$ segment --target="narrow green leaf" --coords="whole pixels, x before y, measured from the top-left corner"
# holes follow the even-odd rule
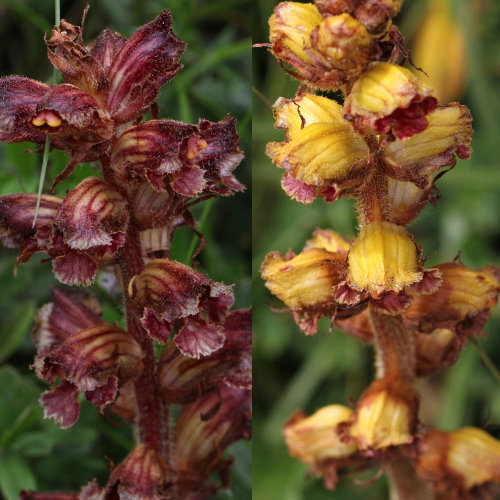
[[[3,362],[9,358],[12,353],[16,351],[19,346],[22,342],[31,326],[36,312],[36,308],[35,301],[27,301],[19,304],[15,306],[10,317],[6,323],[3,323],[0,329],[0,362]]]
[[[11,453],[0,453],[0,490],[6,500],[17,500],[19,496],[19,492],[24,489],[33,490],[37,488],[35,478],[29,466],[25,460],[17,454]]]

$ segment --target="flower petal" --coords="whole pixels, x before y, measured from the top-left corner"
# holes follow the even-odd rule
[[[75,424],[79,417],[80,405],[77,400],[77,396],[78,390],[73,384],[67,381],[63,381],[59,386],[49,391],[44,392],[40,398],[40,402],[44,409],[44,418],[53,418],[63,429],[70,427]]]
[[[427,116],[428,127],[422,132],[404,140],[397,139],[385,147],[382,154],[382,158],[386,165],[386,170],[388,174],[400,180],[413,182],[423,188],[428,184],[429,175],[440,168],[454,166],[456,161],[455,154],[460,158],[467,159],[471,152],[470,146],[472,131],[470,112],[467,107],[453,102],[450,106],[440,107]]]
[[[124,237],[127,230],[129,219],[129,210],[123,197],[100,178],[91,176],[83,180],[75,189],[68,193],[62,203],[54,222],[63,234],[63,239],[66,244],[73,249],[84,250],[98,246],[109,246],[120,237]]]
[[[44,144],[46,136],[44,132],[32,124],[31,120],[35,114],[36,106],[49,89],[48,85],[28,78],[16,76],[11,76],[0,79],[0,141],[11,142],[31,141],[37,144]]]
[[[152,314],[160,321],[170,323],[175,320],[198,314],[200,308],[204,308],[204,301],[226,296],[232,297],[231,288],[225,285],[211,281],[208,277],[181,263],[165,259],[155,259],[148,263],[140,274],[135,276],[129,283],[129,293],[131,297],[133,306],[139,315],[143,316],[143,323],[149,321]]]
[[[86,92],[96,99],[101,105],[105,104],[109,87],[109,83],[107,79],[103,68],[83,45],[82,36],[82,28],[63,21],[60,26],[53,29],[51,38],[46,41],[48,58],[57,70],[61,72],[64,82],[74,85]]]
[[[126,43],[126,39],[118,33],[108,29],[105,29],[99,34],[90,47],[90,54],[101,66],[104,70],[106,74],[114,62],[118,54],[125,44]]]
[[[155,20],[139,28],[118,53],[109,71],[110,91],[107,106],[116,122],[123,123],[130,121],[145,111],[155,100],[160,87],[178,73],[182,66],[178,62],[186,44],[177,38],[172,31],[171,15],[169,11],[163,11]]]
[[[207,323],[203,318],[202,317],[188,318],[184,325],[175,338],[175,343],[182,354],[189,357],[198,359],[202,356],[207,356],[220,349],[224,344],[225,336],[221,325]]]
[[[173,343],[168,346],[162,355],[158,372],[162,395],[166,401],[185,404],[192,402],[222,384],[241,389],[251,389],[251,338],[252,334],[251,321],[251,310],[231,311],[223,326],[223,332],[225,336],[224,345],[218,350],[197,360],[183,355]]]
[[[62,255],[56,257],[52,262],[54,275],[59,282],[68,285],[73,285],[90,286],[93,282],[97,274],[98,267],[96,261],[88,255],[75,251],[70,251]]]
[[[95,298],[83,291],[54,287],[52,289],[52,297],[53,301],[43,306],[39,311],[36,318],[32,333],[33,340],[39,353],[43,351],[46,352],[51,348],[59,344],[68,337],[84,329],[96,326],[102,323],[101,315],[102,311],[100,304]]]
[[[66,338],[50,355],[50,362],[60,366],[66,378],[74,384],[80,391],[92,391],[107,384],[109,376],[116,376],[121,384],[137,375],[142,366],[142,351],[136,340],[127,332],[115,326],[104,324],[99,326],[88,328]]]
[[[390,63],[380,62],[372,65],[354,84],[344,103],[344,116],[352,122],[357,130],[367,126],[379,133],[392,133],[400,139],[409,137],[426,129],[428,123],[425,115],[435,110],[438,101],[432,96],[432,90],[407,69]]]
[[[373,222],[362,227],[358,236],[353,242],[348,256],[349,266],[349,273],[347,279],[349,286],[360,291],[366,291],[376,297],[386,292],[400,292],[407,286],[422,279],[421,265],[417,253],[417,248],[410,235],[403,227],[387,222]]]

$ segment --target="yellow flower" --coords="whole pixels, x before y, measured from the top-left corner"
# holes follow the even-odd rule
[[[282,2],[276,8],[269,20],[272,53],[278,58],[290,64],[298,73],[290,74],[314,87],[326,90],[335,90],[356,79],[376,53],[376,44],[364,26],[348,13],[323,18],[315,5],[306,3]]]
[[[425,203],[432,199],[432,177],[437,170],[454,165],[456,161],[455,155],[464,159],[469,157],[472,131],[470,114],[468,108],[455,103],[437,109],[424,118],[427,128],[411,137],[387,142],[384,137],[373,133],[359,134],[343,116],[341,106],[331,99],[304,92],[293,99],[279,98],[273,108],[277,129],[285,129],[285,142],[269,142],[266,152],[274,163],[286,171],[281,185],[290,196],[304,203],[311,203],[318,194],[330,202],[341,196],[357,196],[357,190],[364,181],[368,169],[380,166],[389,178],[388,204],[389,208],[388,219],[400,225],[406,225],[417,216]]]
[[[286,169],[287,173],[297,181],[306,185],[317,187],[327,187],[347,181],[353,174],[356,165],[364,166],[369,157],[369,148],[360,135],[356,134],[350,124],[342,118],[340,105],[327,98],[310,94],[306,94],[291,100],[280,98],[274,106],[277,128],[285,128],[287,141],[279,143],[275,142],[268,144],[266,152],[275,164]]]
[[[277,252],[273,252],[267,255],[261,267],[261,273],[266,282],[266,286],[273,294],[279,298],[292,310],[300,310],[306,308],[315,308],[334,307],[335,303],[333,298],[334,286],[341,281],[345,267],[345,256],[318,248],[310,248],[289,259]]]
[[[356,440],[360,449],[374,448],[379,449],[411,443],[414,438],[418,407],[418,399],[415,390],[411,384],[403,379],[380,379],[373,382],[363,394],[357,405],[354,421],[349,430],[349,435]]]
[[[455,103],[446,106],[440,107],[426,117],[428,125],[424,131],[403,140],[397,139],[385,147],[382,153],[382,157],[388,174],[398,179],[413,182],[422,187],[428,184],[434,171],[447,166],[454,166],[456,161],[453,155],[455,152],[461,159],[467,159],[471,152],[470,146],[472,131],[472,119],[468,107]]]
[[[337,459],[349,456],[356,452],[357,448],[356,443],[346,443],[341,440],[337,432],[338,424],[350,421],[353,412],[350,408],[339,405],[329,405],[317,411],[307,418],[302,412],[296,412],[285,425],[283,432],[290,454],[308,464],[313,466],[325,460],[332,459]]]
[[[453,9],[451,0],[435,0],[428,4],[427,10],[414,39],[412,54],[416,66],[424,68],[432,81],[439,101],[443,103],[458,99],[462,95],[467,71],[467,58],[464,31]]]
[[[325,230],[318,228],[313,233],[313,237],[305,244],[304,250],[307,250],[311,248],[321,248],[330,252],[347,254],[350,247],[350,242],[338,233],[332,230]]]
[[[463,265],[455,263],[446,263],[436,267],[441,273],[443,282],[440,289],[432,295],[421,295],[415,298],[408,310],[404,314],[406,319],[418,325],[421,331],[428,332],[438,328],[450,328],[469,335],[478,334],[489,316],[489,309],[497,304],[497,297],[500,290],[500,270],[494,266],[489,266],[476,270],[470,269]]]
[[[387,133],[391,132],[397,137],[401,139],[409,137],[426,129],[428,123],[424,116],[436,109],[437,101],[433,96],[431,88],[421,81],[408,69],[390,63],[380,62],[372,64],[369,68],[354,84],[344,103],[344,115],[354,123],[355,127],[359,129],[368,127],[379,133]]]
[[[417,253],[417,248],[409,233],[403,227],[387,222],[373,222],[362,227],[358,237],[353,241],[348,258],[349,270],[347,282],[351,288],[360,291],[366,291],[376,297],[388,291],[401,292],[405,287],[422,279],[423,275]]]
[[[323,18],[316,7],[312,4],[292,2],[283,2],[278,4],[269,20],[270,34],[270,39],[275,56],[288,62],[294,66],[300,66],[306,64],[313,64],[314,62],[305,49],[310,43],[309,41],[311,32],[322,22]]]
[[[447,491],[464,495],[459,498],[465,498],[466,491],[490,481],[500,481],[500,442],[479,428],[466,427],[453,432],[448,432],[431,429],[423,438],[419,448],[419,455],[417,459],[417,469],[420,475],[427,479],[431,480],[439,491]],[[453,496],[454,499],[460,496]]]

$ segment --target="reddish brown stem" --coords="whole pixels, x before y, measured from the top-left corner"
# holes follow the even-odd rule
[[[387,177],[383,171],[381,163],[376,156],[360,191],[357,204],[359,225],[362,226],[372,222],[387,220],[388,206],[388,186]]]
[[[151,338],[141,324],[140,320],[132,309],[128,293],[128,284],[133,276],[138,274],[144,269],[144,263],[140,249],[139,232],[131,218],[128,229],[126,239],[119,262],[126,310],[127,328],[129,332],[137,340],[141,347],[144,355],[143,360],[144,368],[134,383],[138,414],[136,418],[137,434],[140,443],[146,444],[150,448],[163,455],[168,449],[168,426],[164,418],[168,411],[161,403],[155,372],[154,344]],[[125,196],[131,207],[127,194],[116,185],[111,167],[107,157],[102,159],[103,173],[106,181]]]
[[[371,321],[375,334],[374,345],[376,353],[377,378],[381,378],[387,376],[397,378],[403,378],[409,381],[413,380],[415,376],[415,354],[414,339],[412,334],[405,326],[400,316],[390,316],[386,314],[382,314],[371,310]]]
[[[390,500],[432,500],[434,496],[433,492],[429,485],[418,477],[410,460],[400,454],[390,462],[387,472],[389,477],[390,491]]]

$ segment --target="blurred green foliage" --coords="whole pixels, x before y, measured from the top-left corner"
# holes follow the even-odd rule
[[[73,428],[63,431],[50,420],[45,420],[37,399],[47,387],[38,381],[28,368],[35,353],[29,334],[37,308],[50,300],[50,287],[57,284],[51,273],[51,264],[37,255],[28,263],[19,266],[16,279],[13,272],[17,251],[1,247],[0,252],[0,464],[0,497],[15,499],[20,488],[35,488],[42,490],[77,491],[95,476],[103,485],[109,472],[109,459],[117,463],[128,453],[134,442],[130,427],[117,419],[102,418],[90,404],[83,403],[80,419]],[[84,32],[84,42],[91,42],[103,28],[109,27],[128,37],[141,25],[152,20],[164,9],[172,10],[174,33],[189,44],[182,58],[184,68],[178,76],[163,87],[158,100],[161,117],[196,123],[200,117],[219,122],[228,113],[238,119],[240,146],[248,157],[235,172],[238,179],[250,188],[251,116],[251,78],[250,0],[222,0],[218,1],[188,0],[91,0]],[[214,200],[202,231],[208,243],[198,258],[201,270],[206,271],[212,279],[235,284],[236,308],[248,307],[251,302],[250,262],[251,250],[250,221],[250,189],[246,193]],[[53,25],[54,6],[52,1],[22,0],[0,0],[0,75],[19,74],[43,81],[50,81],[53,70],[47,58],[43,35]],[[0,145],[0,194],[37,191],[42,156],[23,152],[34,145],[26,144]],[[249,500],[251,495],[251,452],[248,443],[235,443],[229,450],[235,457],[231,489],[221,494],[220,499],[235,498]],[[78,25],[87,0],[61,0],[61,17]],[[173,253],[175,258],[186,261],[194,235],[191,230],[183,229],[175,236]],[[103,301],[105,321],[120,321],[120,305],[95,285],[92,291]],[[63,153],[55,151],[50,154],[48,174],[44,190],[46,194],[54,177],[62,170],[68,159]],[[81,165],[70,178],[58,186],[57,193],[63,195],[85,177],[96,173],[91,165]],[[203,208],[202,204],[193,211],[198,219]]]
[[[283,424],[294,410],[301,408],[308,414],[330,403],[346,404],[357,399],[374,377],[372,349],[336,329],[328,336],[329,321],[323,321],[316,336],[307,338],[297,327],[289,313],[280,314],[271,310],[283,308],[283,304],[269,293],[259,275],[259,268],[264,257],[270,251],[300,251],[316,227],[331,228],[350,238],[356,234],[356,222],[352,202],[344,199],[329,205],[319,199],[307,207],[289,199],[280,186],[281,173],[264,154],[266,142],[283,140],[283,132],[274,129],[271,106],[279,96],[293,97],[299,83],[286,75],[272,55],[264,48],[255,48],[253,58],[254,104],[253,109],[253,190],[254,418],[254,471],[253,500],[317,500],[337,498],[344,500],[381,499],[389,498],[384,477],[367,487],[353,483],[354,478],[366,481],[375,476],[376,470],[343,477],[334,493],[325,490],[320,479],[306,475],[307,467],[288,455],[281,433]],[[500,168],[500,102],[498,95],[500,76],[500,4],[492,1],[451,0],[456,21],[466,36],[468,77],[465,94],[459,99],[470,107],[474,118],[473,155],[468,162],[461,161],[437,183],[442,196],[437,208],[428,205],[418,220],[409,228],[428,257],[426,266],[452,260],[460,251],[460,261],[473,268],[491,264],[500,265]],[[422,396],[420,418],[424,422],[450,431],[466,424],[480,426],[500,439],[500,386],[482,362],[476,349],[469,344],[455,366],[419,382],[418,388]],[[395,22],[410,43],[420,26],[428,0],[407,0]],[[500,367],[500,309],[496,307],[486,328],[489,337],[477,341],[496,365]],[[268,41],[268,19],[277,1],[258,0],[254,13],[253,39],[256,44]]]

